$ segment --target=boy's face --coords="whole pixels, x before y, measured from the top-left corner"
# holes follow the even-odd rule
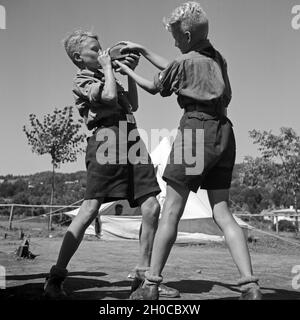
[[[175,41],[175,46],[183,53],[187,53],[189,50],[191,45],[190,36],[189,32],[184,32],[181,27],[180,25],[173,25],[175,26],[171,26],[171,32],[173,37]]]
[[[81,45],[80,58],[82,62],[85,66],[86,67],[90,69],[98,69],[100,66],[98,59],[99,51],[103,50],[102,49],[99,43],[99,41],[93,38],[88,38],[84,41],[83,41]]]

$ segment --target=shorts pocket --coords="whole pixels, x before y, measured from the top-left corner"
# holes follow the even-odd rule
[[[216,143],[216,142],[220,121],[217,117],[213,116],[200,112],[195,111],[197,112],[191,112],[188,116],[186,122],[186,128],[199,129],[205,130],[204,131],[204,143],[207,144]]]

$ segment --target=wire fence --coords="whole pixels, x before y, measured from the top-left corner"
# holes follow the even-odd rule
[[[22,219],[15,220],[15,222],[23,222],[35,219],[38,217],[49,217],[50,222],[53,216],[61,215],[63,212],[63,210],[75,208],[79,208],[77,204],[83,201],[83,199],[81,199],[69,205],[35,205],[13,204],[0,204],[0,207],[8,207],[10,208],[10,212],[8,222],[8,229],[11,230],[12,228],[13,221],[14,215],[14,209],[17,208],[44,208],[42,209],[50,208],[50,212],[37,215],[32,215],[31,217],[27,217]],[[59,208],[53,211],[52,210],[53,208]],[[51,225],[49,227],[51,230]]]
[[[61,215],[68,209],[75,209],[80,207],[78,204],[82,202],[85,199],[81,199],[69,205],[36,205],[14,204],[0,204],[0,208],[5,207],[10,208],[9,212],[10,212],[8,220],[8,228],[10,231],[13,227],[13,223],[18,223],[25,222],[41,217],[48,218],[48,229],[52,230],[51,229],[51,224],[49,227],[49,219],[51,222],[51,217]],[[243,221],[248,222],[253,224],[254,221],[259,223],[263,224],[266,223],[266,217],[268,217],[269,223],[275,226],[276,234],[265,231],[262,230],[262,227],[254,227],[253,229],[260,233],[268,235],[277,238],[294,245],[300,247],[300,243],[296,243],[296,242],[279,236],[279,222],[282,218],[284,219],[285,217],[294,218],[295,223],[296,227],[296,234],[298,233],[299,229],[298,221],[300,216],[298,212],[295,211],[294,213],[279,213],[265,212],[257,214],[252,214],[248,212],[242,212],[234,213],[235,216],[243,218]],[[31,209],[36,208],[50,209],[50,212],[15,220],[14,217],[14,212],[16,208],[27,208]],[[59,223],[62,225],[65,221]],[[53,212],[52,209],[56,209]]]

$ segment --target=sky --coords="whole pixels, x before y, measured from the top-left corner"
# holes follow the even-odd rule
[[[6,30],[0,30],[0,104],[1,111],[0,124],[0,175],[12,174],[17,175],[31,174],[51,169],[51,161],[49,156],[39,156],[32,153],[22,129],[29,121],[29,114],[34,113],[40,118],[58,108],[74,104],[72,93],[72,81],[76,72],[76,68],[67,56],[62,45],[62,40],[68,32],[77,29],[92,30],[99,35],[102,47],[106,48],[121,40],[129,40],[143,44],[171,61],[180,54],[174,43],[171,34],[164,29],[161,19],[184,1],[171,0],[50,0],[0,0],[0,4],[6,9]],[[300,135],[300,31],[292,28],[292,9],[300,0],[204,0],[199,1],[208,15],[210,23],[209,38],[214,46],[224,55],[228,64],[228,71],[233,92],[233,98],[228,110],[228,116],[233,122],[237,145],[237,154],[236,163],[241,163],[246,155],[259,156],[257,148],[249,137],[248,131],[253,129],[268,130],[279,133],[279,127],[291,127]],[[182,111],[177,104],[175,96],[163,98],[158,95],[153,96],[139,89],[140,108],[136,113],[138,127],[147,131],[164,128],[170,130],[177,128]],[[150,79],[156,74],[157,70],[143,58],[135,71]],[[77,162],[62,165],[58,172],[73,172],[85,169],[84,155],[80,155]]]

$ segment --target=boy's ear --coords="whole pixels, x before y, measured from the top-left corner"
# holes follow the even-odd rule
[[[192,39],[190,31],[185,31],[185,33],[184,33],[187,39],[188,44],[189,43],[193,40]]]
[[[79,52],[75,52],[73,55],[73,58],[76,62],[81,63],[82,61],[82,60],[81,56]]]

